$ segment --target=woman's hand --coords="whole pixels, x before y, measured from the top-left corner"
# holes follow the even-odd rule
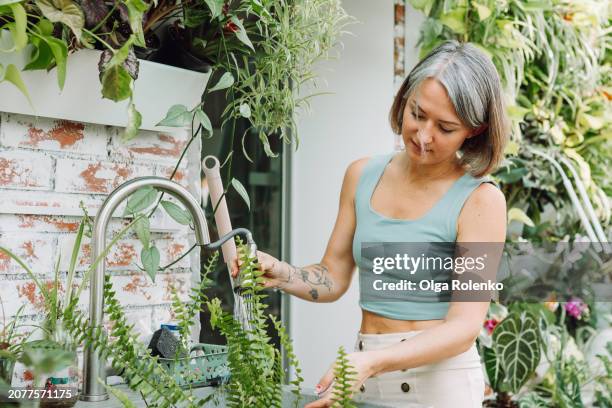
[[[289,265],[280,261],[274,257],[264,252],[257,251],[257,262],[260,268],[265,273],[261,276],[265,279],[264,287],[271,288],[276,288],[283,289],[286,284],[290,282],[290,270]],[[232,268],[231,275],[234,279],[238,276],[239,270],[239,266],[242,262],[237,258],[232,261]]]
[[[355,379],[352,386],[352,393],[356,392],[363,384],[367,379],[377,373],[376,369],[378,361],[378,353],[375,351],[364,351],[362,352],[355,352],[347,354],[348,364],[355,373],[353,376]],[[335,383],[334,380],[334,374],[335,362],[321,379],[315,389],[321,399],[308,404],[303,408],[323,408],[332,406],[334,396],[333,391]]]

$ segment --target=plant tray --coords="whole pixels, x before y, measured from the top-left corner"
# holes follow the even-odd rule
[[[164,358],[159,358],[159,362],[169,374],[174,378],[178,385],[184,388],[194,388],[198,387],[219,385],[228,382],[230,374],[229,368],[227,362],[228,348],[224,345],[220,345],[201,343],[197,343],[192,346],[188,357],[172,359]],[[204,355],[191,355],[197,350],[203,351]]]

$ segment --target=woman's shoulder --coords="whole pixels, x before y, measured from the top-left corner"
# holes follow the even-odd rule
[[[496,241],[505,237],[506,216],[506,200],[504,195],[499,188],[486,180],[479,180],[479,184],[468,197],[461,211],[458,222],[459,231],[461,231],[464,239],[468,235],[473,241],[478,236],[482,242],[489,241]],[[481,228],[485,224],[487,228]]]

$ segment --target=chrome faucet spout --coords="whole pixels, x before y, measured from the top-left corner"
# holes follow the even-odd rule
[[[146,176],[133,179],[124,183],[111,192],[98,211],[95,220],[91,245],[92,249],[92,259],[95,260],[103,251],[106,246],[106,232],[113,213],[120,203],[138,189],[150,186],[176,197],[191,214],[195,229],[196,243],[201,246],[210,243],[210,239],[205,214],[199,203],[187,189],[173,181],[166,178],[151,176]],[[83,375],[83,390],[79,398],[84,401],[102,401],[109,398],[104,385],[107,375],[105,362],[94,348],[89,346],[85,349]],[[104,300],[103,293],[105,270],[105,261],[100,261],[91,277],[90,288],[89,326],[93,328],[101,327],[103,323],[103,316]],[[98,376],[103,383],[97,382]]]

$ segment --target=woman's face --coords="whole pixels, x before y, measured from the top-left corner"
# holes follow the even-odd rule
[[[456,153],[462,145],[466,138],[471,137],[472,130],[463,124],[458,117],[445,89],[440,82],[431,78],[424,80],[413,95],[408,99],[403,113],[402,136],[406,149],[411,158],[423,164],[435,164],[447,161],[455,162]],[[418,107],[416,103],[418,98]]]

